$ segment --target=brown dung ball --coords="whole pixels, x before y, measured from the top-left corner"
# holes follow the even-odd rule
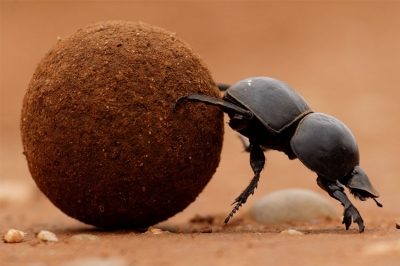
[[[198,103],[180,104],[177,114],[172,109],[177,98],[190,92],[219,97],[219,92],[205,63],[187,44],[168,31],[142,23],[111,21],[91,25],[58,42],[45,56],[37,66],[23,101],[21,124],[23,146],[30,171],[40,190],[60,209],[68,215],[81,221],[95,226],[114,228],[128,227],[135,228],[149,226],[162,221],[185,209],[200,193],[214,174],[219,163],[223,134],[223,113],[218,108]]]

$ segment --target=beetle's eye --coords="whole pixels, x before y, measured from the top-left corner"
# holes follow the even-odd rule
[[[243,129],[247,127],[249,123],[249,120],[245,118],[242,115],[236,114],[230,119],[229,124],[229,126],[233,129],[238,131]]]

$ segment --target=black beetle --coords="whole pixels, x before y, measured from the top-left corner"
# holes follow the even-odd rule
[[[179,101],[184,100],[202,102],[206,104],[218,106],[230,117],[229,126],[249,139],[250,164],[255,175],[248,186],[234,201],[235,206],[224,222],[226,224],[229,220],[254,191],[257,186],[265,161],[263,150],[270,149],[282,151],[292,160],[297,158],[308,168],[317,174],[317,184],[332,197],[340,202],[344,207],[343,223],[348,231],[352,221],[358,224],[359,232],[364,232],[363,220],[358,211],[349,200],[344,191],[345,185],[356,198],[364,201],[368,198],[372,198],[378,206],[383,207],[375,198],[379,197],[378,191],[372,186],[368,177],[359,164],[359,153],[356,141],[350,130],[338,119],[322,113],[314,113],[303,98],[289,86],[281,81],[267,77],[255,77],[240,81],[229,87],[223,85],[219,86],[220,90],[226,90],[223,100],[202,95],[194,94],[185,95],[177,99],[174,106],[175,111]]]

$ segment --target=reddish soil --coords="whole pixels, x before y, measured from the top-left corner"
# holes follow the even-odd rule
[[[0,243],[0,265],[57,265],[81,258],[120,259],[135,265],[265,265],[269,263],[308,265],[397,265],[400,260],[400,231],[395,225],[400,219],[399,197],[400,121],[400,80],[399,76],[400,62],[400,2],[394,2],[209,2],[195,1],[181,2],[94,2],[90,1],[34,2],[1,1],[1,145],[0,186],[12,194],[0,200],[0,234],[4,235],[11,227],[28,233],[24,242],[16,244]],[[65,215],[50,203],[37,189],[30,175],[22,150],[19,128],[19,123],[22,100],[37,63],[60,37],[64,37],[89,24],[107,20],[142,21],[175,32],[202,56],[217,81],[231,83],[247,77],[263,75],[281,79],[300,93],[315,111],[327,113],[340,119],[351,129],[357,140],[360,149],[362,166],[381,195],[379,200],[385,207],[379,208],[370,200],[363,202],[352,199],[365,221],[366,231],[360,235],[355,224],[347,232],[339,219],[306,223],[259,226],[244,215],[249,207],[267,193],[286,188],[301,188],[313,190],[329,198],[315,183],[315,174],[306,169],[298,160],[290,161],[280,152],[266,152],[267,164],[256,192],[226,227],[221,226],[223,219],[231,210],[230,204],[246,185],[252,176],[249,159],[235,133],[226,126],[221,162],[214,177],[194,203],[182,212],[155,227],[172,232],[158,235],[125,230],[105,231],[83,224]],[[56,233],[61,240],[57,243],[39,243],[34,234],[43,229]],[[70,241],[70,237],[81,232],[101,237],[100,242]],[[305,234],[301,236],[285,236],[278,233],[289,228],[295,228]],[[340,214],[342,210],[339,203],[330,198]]]

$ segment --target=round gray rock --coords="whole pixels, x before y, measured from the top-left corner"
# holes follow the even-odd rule
[[[307,221],[320,218],[337,218],[338,216],[334,206],[327,199],[312,191],[301,189],[288,189],[274,192],[265,196],[252,206],[248,214],[256,221],[261,224],[274,224],[290,222]]]

